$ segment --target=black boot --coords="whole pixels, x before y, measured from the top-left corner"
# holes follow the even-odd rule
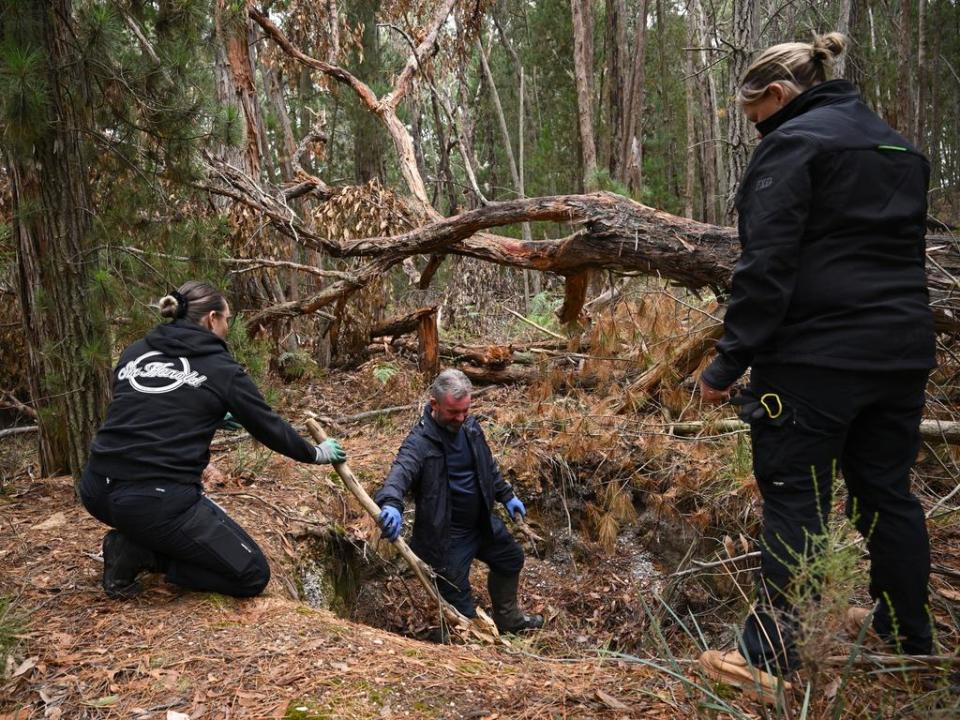
[[[516,633],[524,630],[537,629],[543,627],[544,619],[542,615],[528,615],[518,610],[517,595],[519,583],[519,574],[513,575],[502,575],[491,571],[488,576],[488,588],[493,608],[493,619],[499,631],[505,633]]]
[[[119,599],[128,599],[140,593],[142,588],[136,578],[139,573],[145,571],[158,571],[159,564],[155,553],[132,542],[117,530],[111,530],[105,535],[102,546],[103,550],[104,567],[102,585],[108,597]]]

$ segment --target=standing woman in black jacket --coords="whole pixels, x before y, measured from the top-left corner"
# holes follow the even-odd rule
[[[718,677],[757,678],[756,668],[768,667],[786,671],[796,666],[795,624],[789,597],[796,597],[792,583],[798,557],[813,553],[830,509],[832,480],[842,475],[849,496],[848,512],[867,539],[871,563],[870,592],[876,603],[872,628],[893,647],[917,655],[932,651],[928,605],[929,544],[923,510],[910,489],[910,470],[917,454],[926,380],[934,361],[935,338],[925,275],[925,225],[929,168],[927,159],[866,106],[850,82],[830,79],[835,58],[845,50],[846,37],[833,32],[809,44],[785,43],[765,50],[747,71],[737,100],[762,137],[741,182],[737,203],[742,254],[737,265],[717,357],[701,376],[700,387],[705,402],[729,400],[733,384],[751,367],[749,389],[735,399],[751,426],[754,471],[764,503],[758,606],[745,623],[741,646],[747,654],[706,652],[701,662]],[[854,610],[848,618],[864,620],[867,613]]]
[[[127,598],[141,591],[137,576],[142,571],[165,572],[167,580],[186,588],[243,597],[260,594],[271,575],[263,552],[246,532],[202,492],[201,475],[209,460],[211,439],[228,411],[258,440],[275,451],[304,463],[330,463],[345,460],[345,453],[335,439],[314,447],[269,407],[244,369],[232,358],[225,341],[232,312],[222,293],[206,283],[191,281],[160,300],[160,315],[173,321],[158,326],[123,352],[114,372],[113,396],[105,422],[95,437],[80,486],[81,501],[93,516],[113,528],[103,539],[103,588],[110,597]]]

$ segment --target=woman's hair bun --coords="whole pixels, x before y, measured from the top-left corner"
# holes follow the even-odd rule
[[[158,305],[161,317],[168,318],[177,318],[179,307],[179,301],[172,295],[166,295],[159,300]]]
[[[828,63],[832,64],[835,59],[844,53],[848,46],[849,42],[846,36],[839,32],[834,31],[820,36],[816,36],[812,44],[812,50],[814,59],[820,62]]]

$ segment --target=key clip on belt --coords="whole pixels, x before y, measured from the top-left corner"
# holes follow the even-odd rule
[[[777,419],[782,415],[784,407],[778,393],[766,393],[761,396],[759,401],[761,405],[767,413],[769,419]]]

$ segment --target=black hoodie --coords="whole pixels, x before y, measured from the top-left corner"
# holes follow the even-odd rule
[[[926,284],[924,239],[929,167],[927,160],[865,105],[849,81],[834,80],[810,88],[757,126],[763,137],[743,177],[737,199],[742,254],[735,270],[718,356],[702,375],[706,384],[723,390],[736,381],[749,365],[795,363],[850,370],[889,370],[928,369],[934,365],[934,331]]]
[[[209,460],[209,447],[214,434],[227,412],[232,413],[254,438],[273,450],[302,462],[314,463],[317,451],[269,407],[246,372],[231,356],[224,341],[205,328],[188,321],[180,320],[158,326],[123,352],[114,373],[113,399],[108,409],[107,418],[92,443],[89,465],[97,473],[119,479],[167,480],[199,484],[201,475]]]

